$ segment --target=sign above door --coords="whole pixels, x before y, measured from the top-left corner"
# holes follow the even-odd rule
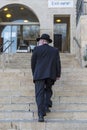
[[[59,0],[48,0],[48,8],[59,8],[57,7],[62,8],[60,7],[65,8],[65,7],[68,8],[66,7],[71,8],[73,7],[73,1],[71,0],[61,0],[63,1]]]

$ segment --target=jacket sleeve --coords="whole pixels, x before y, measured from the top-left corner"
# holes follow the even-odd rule
[[[34,75],[35,68],[37,56],[36,53],[36,49],[34,49],[34,50],[31,57],[31,66],[32,74]]]
[[[57,74],[56,72],[57,75],[55,76],[60,77],[61,75],[61,62],[59,52],[57,49],[57,60],[56,58],[57,64],[57,68],[56,66],[57,70]]]

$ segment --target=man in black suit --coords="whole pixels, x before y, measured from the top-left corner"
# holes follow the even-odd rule
[[[51,40],[49,35],[47,34],[42,34],[42,36],[38,38],[37,39],[38,43],[39,41],[39,45],[36,47],[35,48],[32,55],[31,60],[31,67],[33,76],[33,80],[35,84],[35,89],[36,101],[38,109],[39,122],[44,122],[44,117],[46,114],[46,112],[50,112],[49,106],[50,107],[52,107],[52,103],[51,99],[52,95],[52,86],[56,80],[60,78],[61,72],[61,65],[59,53],[58,49],[48,45],[48,44],[52,42],[52,40]]]

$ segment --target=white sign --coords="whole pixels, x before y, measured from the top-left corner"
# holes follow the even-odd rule
[[[48,0],[48,7],[50,8],[54,8],[63,7],[61,8],[68,7],[73,7],[73,1],[71,0],[61,0],[63,1],[59,0]]]

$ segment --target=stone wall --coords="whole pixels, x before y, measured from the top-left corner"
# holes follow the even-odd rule
[[[87,45],[87,16],[85,15],[84,15],[80,17],[76,30],[76,38],[81,47],[80,52],[81,53],[81,57],[78,58],[81,58],[82,65],[83,67],[86,66],[87,62],[86,64],[87,61],[84,60],[84,56],[86,56],[87,52],[86,53]],[[76,55],[78,55],[77,53]],[[77,49],[77,48],[76,47],[76,49]],[[79,53],[79,55],[80,55],[80,54]]]

